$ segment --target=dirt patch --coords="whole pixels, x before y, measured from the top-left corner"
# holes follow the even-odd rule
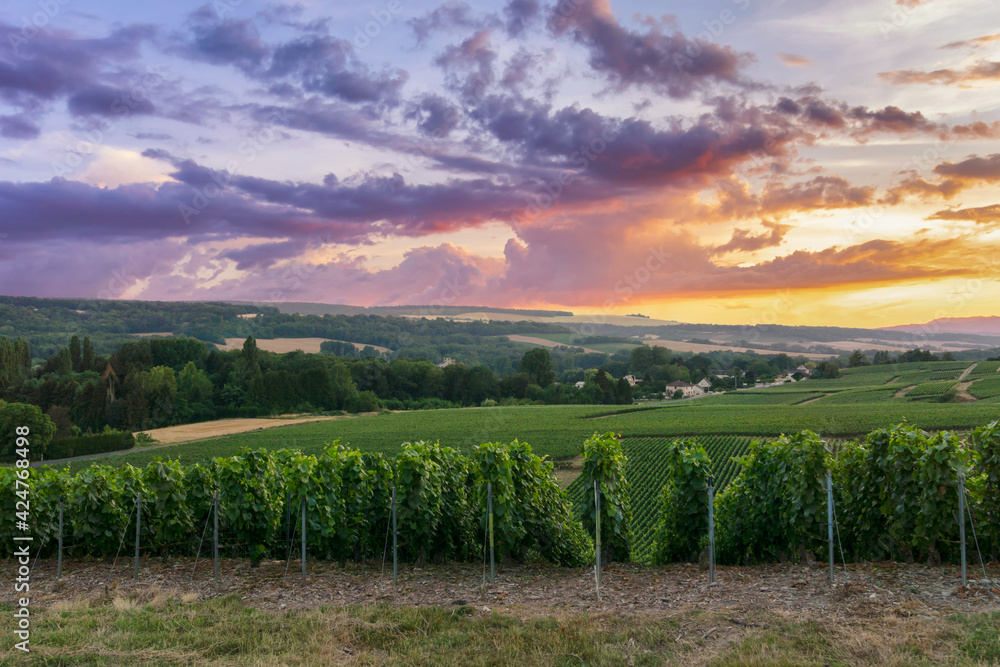
[[[897,375],[892,378],[888,381],[883,384],[885,385],[890,385],[897,381],[898,380],[900,376]]]
[[[846,573],[838,566],[836,585],[830,586],[826,568],[811,569],[795,564],[717,568],[716,586],[709,586],[707,574],[695,565],[648,566],[616,563],[602,571],[601,602],[595,600],[593,568],[559,568],[547,564],[497,565],[497,583],[486,585],[482,563],[431,565],[423,568],[400,564],[398,586],[393,586],[391,558],[383,570],[381,563],[339,565],[324,561],[309,561],[307,582],[301,583],[299,561],[267,561],[252,569],[246,560],[224,559],[220,562],[221,585],[214,585],[212,560],[185,558],[140,558],[139,582],[132,581],[132,559],[123,567],[120,560],[106,590],[112,560],[85,559],[64,561],[63,581],[55,582],[56,560],[51,558],[37,561],[32,574],[33,602],[46,606],[69,600],[140,594],[153,588],[206,598],[237,594],[249,605],[263,609],[313,609],[322,604],[351,604],[381,602],[403,605],[469,605],[522,612],[527,615],[547,615],[559,609],[631,615],[650,611],[668,615],[694,609],[725,612],[740,623],[763,611],[794,614],[815,613],[864,619],[879,615],[926,616],[963,611],[1000,611],[1000,566],[993,564],[988,568],[990,583],[971,576],[968,587],[962,586],[958,567],[872,563],[849,565]],[[16,595],[10,586],[0,594],[0,602],[11,603]],[[14,577],[15,561],[6,561],[7,576]]]
[[[550,348],[566,345],[570,347],[581,347],[571,344],[560,343],[541,338],[521,335],[508,335],[507,338],[513,342],[518,342],[532,344]],[[603,354],[602,352],[590,348],[582,347],[585,352],[592,353]]]
[[[271,428],[322,421],[351,418],[348,416],[311,416],[309,417],[285,417],[263,418],[229,419],[167,427],[144,431],[160,444],[176,444],[196,440]]]
[[[582,455],[570,460],[560,461],[555,463],[554,475],[558,481],[561,488],[566,489],[582,472],[583,457]]]
[[[979,400],[968,392],[969,387],[973,384],[974,381],[968,381],[966,382],[960,382],[956,387],[956,402],[965,403],[974,402]],[[968,369],[963,376],[963,377],[968,373]]]
[[[917,385],[912,385],[899,390],[893,394],[893,398],[901,398],[905,396],[907,392],[913,389]]]
[[[803,401],[793,405],[806,405],[812,403],[828,396],[833,395],[833,393],[826,393],[821,396]]]
[[[979,362],[974,363],[963,371],[963,373],[959,376],[958,381],[961,382],[975,369]]]

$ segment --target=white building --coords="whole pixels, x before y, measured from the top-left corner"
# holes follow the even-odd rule
[[[666,390],[667,394],[671,394],[677,390],[681,390],[684,398],[705,394],[705,390],[700,386],[681,381],[675,381],[666,385]]]

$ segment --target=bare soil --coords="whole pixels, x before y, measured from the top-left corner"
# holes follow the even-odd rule
[[[350,416],[309,416],[307,417],[285,417],[228,419],[174,426],[144,431],[160,444],[174,444],[226,435],[313,422],[350,418]]]
[[[508,335],[507,338],[512,341],[532,344],[552,348],[564,345],[564,343],[560,343],[541,338],[522,335]],[[582,347],[585,352],[592,353],[596,353],[600,354],[601,352],[590,348]],[[570,345],[573,347],[580,347],[575,345]]]
[[[565,460],[556,462],[554,471],[554,475],[560,484],[561,488],[565,489],[582,473],[583,459],[582,455],[569,460]]]
[[[893,394],[893,398],[901,398],[906,395],[906,393],[913,389],[917,385],[912,385],[899,390]]]
[[[978,400],[975,396],[971,395],[968,391],[969,387],[973,384],[973,381],[960,382],[956,387],[956,400],[963,403],[974,402]]]
[[[32,574],[32,602],[44,606],[71,599],[100,599],[159,589],[206,598],[237,594],[249,605],[261,609],[313,609],[324,603],[337,605],[381,602],[402,605],[471,605],[484,610],[505,608],[521,615],[547,615],[560,610],[601,611],[623,616],[651,612],[671,615],[696,609],[725,612],[740,623],[765,611],[861,618],[886,615],[901,617],[959,612],[1000,610],[1000,564],[987,566],[988,582],[980,569],[970,570],[969,586],[962,586],[958,567],[872,563],[838,567],[834,585],[829,584],[827,569],[788,564],[717,568],[715,586],[708,585],[708,574],[696,565],[645,566],[634,564],[613,564],[602,572],[600,601],[595,597],[593,568],[558,568],[547,564],[497,565],[497,583],[488,585],[482,564],[400,565],[399,585],[393,586],[391,560],[382,567],[381,563],[339,565],[323,561],[309,561],[306,582],[301,582],[300,561],[266,561],[254,569],[244,560],[221,560],[221,583],[214,585],[211,559],[201,559],[194,570],[194,558],[141,558],[138,583],[132,580],[132,558],[120,559],[108,584],[111,560],[86,559],[65,561],[62,582],[56,582],[56,559],[37,561]],[[14,587],[4,587],[0,601],[10,604],[15,599]],[[9,577],[13,577],[17,562],[4,562]]]
[[[336,339],[316,338],[278,338],[276,339],[256,339],[258,348],[267,351],[277,353],[286,353],[298,350],[309,353],[320,353],[320,346],[324,342]],[[245,338],[227,338],[224,345],[218,347],[225,351],[242,349]],[[363,349],[367,344],[356,343],[350,342],[359,350]],[[387,352],[388,348],[372,345],[372,347],[382,352]]]

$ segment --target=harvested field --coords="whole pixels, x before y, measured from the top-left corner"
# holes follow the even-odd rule
[[[267,351],[277,353],[286,353],[298,350],[309,353],[319,353],[321,344],[335,339],[319,338],[279,338],[275,339],[256,339],[258,348]],[[225,338],[225,345],[217,346],[223,351],[242,349],[245,338]],[[337,341],[341,342],[349,342],[359,350],[365,348],[366,344],[347,341]],[[389,352],[388,348],[372,345],[370,346],[384,353]]]
[[[228,435],[292,425],[348,418],[344,416],[312,416],[302,417],[290,416],[288,417],[258,418],[228,419],[174,426],[144,431],[160,444],[174,444]]]

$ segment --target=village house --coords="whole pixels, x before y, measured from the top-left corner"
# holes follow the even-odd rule
[[[684,398],[706,394],[705,390],[700,386],[681,381],[677,381],[666,384],[666,391],[668,395],[678,390],[681,390]]]

